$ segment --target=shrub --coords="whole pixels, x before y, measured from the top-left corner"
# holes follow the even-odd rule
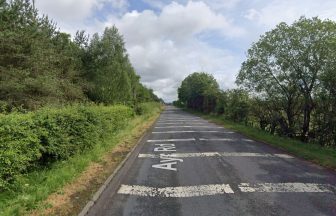
[[[9,189],[9,187],[21,173],[26,172],[29,168],[38,164],[42,166],[58,160],[64,160],[75,154],[79,153],[99,143],[107,134],[115,132],[123,128],[134,115],[133,109],[122,105],[110,106],[83,106],[77,105],[75,106],[70,106],[58,109],[54,108],[44,108],[37,111],[24,114],[20,113],[13,113],[6,115],[0,115],[0,189]]]
[[[38,131],[33,120],[33,114],[24,114],[13,113],[6,115],[0,115],[0,188],[8,188],[9,183],[13,182],[17,175],[27,170],[33,161],[35,161],[41,157],[41,147],[40,142],[37,131]]]
[[[138,104],[135,108],[135,113],[138,115],[146,115],[152,113],[156,108],[156,110],[160,110],[161,108],[161,104],[156,102],[145,102],[147,103],[142,103]]]

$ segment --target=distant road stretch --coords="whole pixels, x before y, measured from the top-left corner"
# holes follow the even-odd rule
[[[136,216],[143,215],[163,216],[170,215],[204,216],[209,215],[272,215],[297,216],[336,215],[336,172],[325,169],[289,155],[284,152],[262,143],[254,141],[248,138],[173,107],[168,106],[152,129],[143,140],[123,167],[104,191],[93,207],[89,211],[88,215],[132,215]]]

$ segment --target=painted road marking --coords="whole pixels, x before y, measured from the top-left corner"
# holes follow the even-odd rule
[[[285,154],[278,154],[260,153],[240,152],[204,152],[200,153],[179,153],[169,154],[169,157],[183,158],[198,157],[271,157],[288,158],[293,158],[292,156]],[[138,158],[160,158],[160,155],[156,154],[140,154],[139,153]]]
[[[254,142],[254,140],[248,139],[242,139],[243,141],[250,142]]]
[[[172,142],[170,141],[175,142],[180,142],[191,141],[195,141],[195,138],[188,138],[184,139],[161,139],[151,140],[147,140],[147,142]]]
[[[141,186],[139,185],[121,185],[120,189],[118,190],[118,194],[123,194],[139,196],[160,197],[172,197],[176,198],[191,197],[207,196],[211,195],[228,194],[232,194],[234,193],[229,184],[211,184],[209,185],[188,186],[170,187],[161,187],[161,188]]]
[[[158,120],[202,120],[199,118],[161,118]]]
[[[237,139],[223,138],[213,138],[215,139],[211,138],[210,139],[204,138],[199,138],[200,141],[237,141]]]
[[[216,129],[221,128],[223,127],[206,126],[199,126],[183,125],[175,125],[173,126],[157,126],[154,128],[158,129],[173,128],[179,127],[188,128],[218,128]]]
[[[243,192],[334,192],[336,191],[336,187],[328,184],[303,183],[253,183],[255,184],[247,183],[242,183],[238,185],[239,189]]]
[[[162,134],[177,133],[194,133],[198,132],[203,133],[225,133],[227,132],[217,131],[155,131],[151,133],[156,134]]]
[[[187,122],[185,121],[192,122],[208,122],[204,120],[159,120],[158,123],[169,122]]]
[[[229,184],[211,184],[207,185],[189,186],[167,187],[150,187],[138,185],[121,185],[118,191],[118,194],[132,195],[137,196],[157,197],[172,198],[179,198],[194,197],[215,195],[234,194],[233,190]],[[237,186],[241,192],[259,192],[263,193],[267,192],[274,193],[282,193],[286,192],[295,193],[336,193],[336,186],[328,184],[304,183],[257,183],[253,184],[247,183],[242,183]]]
[[[177,165],[177,162],[183,162],[183,159],[177,158],[173,156],[170,154],[159,154],[160,162],[161,163],[152,165],[152,168],[162,169],[166,170],[177,171],[177,167],[172,167],[175,165]]]
[[[158,123],[156,124],[165,125],[174,125],[178,123],[174,122],[169,122],[167,123]],[[198,125],[209,124],[207,122],[201,123],[196,123],[198,122],[194,123],[191,124],[194,124],[197,126]],[[190,124],[188,122],[184,123],[185,122],[181,122],[178,124]]]
[[[175,144],[155,144],[155,146],[158,146],[154,148],[154,152],[163,152],[172,151],[176,151],[176,149]]]
[[[244,139],[240,139],[242,140],[238,139],[224,138],[199,138],[200,141],[240,141],[251,142],[255,142],[254,140]],[[225,132],[228,133],[235,133],[233,132]]]

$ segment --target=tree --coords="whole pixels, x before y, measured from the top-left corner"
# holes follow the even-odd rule
[[[13,1],[1,1],[0,12],[0,79],[0,100],[10,107],[18,107],[22,106],[29,109],[35,109],[46,104],[52,104],[80,100],[84,100],[84,96],[77,72],[76,64],[72,54],[74,45],[67,34],[61,33],[57,31],[55,25],[45,16],[39,16],[37,10],[34,9],[28,0],[17,0]]]
[[[106,28],[101,38],[98,34],[94,34],[88,48],[88,62],[86,63],[87,67],[87,78],[91,83],[91,88],[89,92],[89,96],[92,100],[108,104],[117,103],[125,103],[129,101],[131,97],[131,86],[130,73],[133,73],[132,69],[130,65],[122,37],[119,33],[117,28],[113,26],[112,28]]]
[[[187,107],[204,112],[210,112],[215,110],[216,104],[216,99],[219,93],[219,86],[217,82],[212,75],[207,74],[203,72],[196,72],[186,77],[182,82],[181,85],[178,89],[178,95],[179,101]]]
[[[285,23],[281,23],[273,30],[267,33],[256,43],[249,49],[247,59],[242,65],[242,67],[237,78],[237,84],[255,92],[260,98],[264,98],[274,104],[274,107],[279,107],[278,113],[280,117],[279,120],[283,132],[289,136],[294,136],[295,123],[301,122],[301,139],[307,141],[310,128],[311,114],[315,106],[315,94],[319,84],[319,77],[326,69],[330,64],[326,61],[327,57],[330,53],[328,47],[329,41],[336,37],[336,26],[334,22],[327,20],[323,21],[317,18],[307,19],[303,17],[291,25]],[[283,117],[283,113],[285,113],[285,121],[282,121]]]

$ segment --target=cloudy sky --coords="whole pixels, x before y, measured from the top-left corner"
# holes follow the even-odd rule
[[[167,101],[171,101],[177,99],[177,89],[183,79],[189,74],[195,71],[203,71],[213,74],[223,89],[232,88],[241,64],[245,59],[247,50],[254,41],[258,40],[259,36],[271,29],[278,23],[282,21],[290,23],[302,16],[311,17],[315,16],[336,20],[336,0],[206,0],[200,1],[178,0],[174,1],[166,0],[35,0],[37,8],[43,13],[47,14],[57,23],[61,30],[73,34],[78,30],[85,30],[92,35],[94,32],[102,33],[105,27],[116,25],[124,36],[131,61],[137,72],[142,77],[141,81],[147,86],[151,87],[157,95]]]

